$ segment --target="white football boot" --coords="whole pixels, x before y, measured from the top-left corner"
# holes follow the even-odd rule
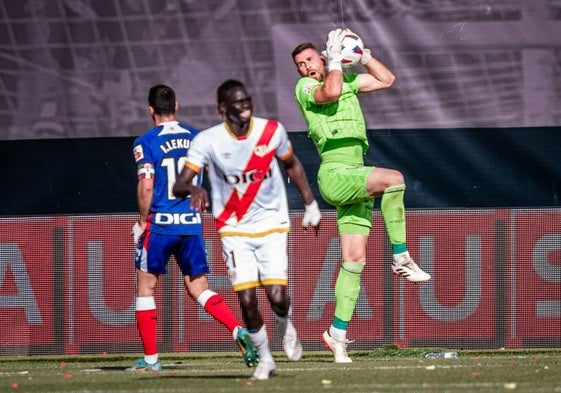
[[[276,375],[276,365],[274,360],[265,360],[261,359],[257,365],[251,379],[258,380],[266,380]]]
[[[411,257],[404,253],[397,257],[394,256],[394,260],[392,264],[392,270],[395,275],[403,277],[409,281],[414,283],[418,283],[427,281],[431,279],[431,275],[423,271],[414,261]]]
[[[349,340],[345,340],[341,341],[331,337],[327,329],[322,336],[322,341],[326,347],[334,354],[334,363],[351,363],[352,359],[348,356],[347,351],[347,344],[354,342]]]
[[[290,320],[288,320],[284,336],[282,340],[282,343],[284,351],[289,360],[294,361],[298,361],[301,359],[303,350],[300,340],[298,338],[297,332],[295,328]]]

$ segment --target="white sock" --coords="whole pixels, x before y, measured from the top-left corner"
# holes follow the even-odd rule
[[[260,360],[274,361],[271,353],[269,347],[269,342],[266,327],[264,324],[257,333],[249,333],[250,339],[257,349],[259,356]]]
[[[215,292],[208,289],[206,289],[200,294],[196,300],[199,304],[200,306],[204,308],[206,304],[206,302],[213,296],[217,294]]]
[[[141,311],[152,310],[156,309],[155,299],[154,296],[148,296],[144,297],[136,297],[135,306],[135,310],[137,311]]]
[[[405,251],[405,252],[397,254],[394,254],[393,257],[394,260],[396,265],[398,265],[407,260],[410,258],[410,255],[408,251]]]
[[[339,341],[345,341],[346,339],[346,332],[348,331],[340,329],[333,326],[330,326],[329,331],[329,335],[333,338]]]
[[[150,364],[156,364],[154,363],[158,362],[158,354],[154,354],[152,355],[145,355],[144,358],[145,361]]]
[[[241,327],[242,326],[237,326],[233,329],[232,334],[234,340],[236,340],[237,339],[238,331]]]

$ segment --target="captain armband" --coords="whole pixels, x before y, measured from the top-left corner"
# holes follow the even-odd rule
[[[152,163],[151,163],[142,162],[138,164],[137,171],[137,176],[139,180],[142,179],[150,179],[154,177],[155,173],[155,169]]]

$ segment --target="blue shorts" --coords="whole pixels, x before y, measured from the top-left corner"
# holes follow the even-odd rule
[[[163,274],[167,273],[166,266],[171,256],[175,256],[176,261],[183,275],[195,276],[209,272],[204,243],[202,235],[175,235],[154,233],[147,230],[141,238],[136,248],[135,263],[137,269],[155,274]]]

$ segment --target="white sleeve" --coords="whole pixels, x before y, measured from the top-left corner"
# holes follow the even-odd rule
[[[192,139],[191,143],[187,152],[187,162],[194,166],[198,167],[200,169],[204,168],[208,162],[208,148],[210,144],[204,132],[200,132]]]
[[[278,135],[279,141],[277,149],[276,156],[280,158],[286,157],[292,155],[292,145],[285,128],[283,124],[279,122],[278,125],[278,129],[277,133]]]

